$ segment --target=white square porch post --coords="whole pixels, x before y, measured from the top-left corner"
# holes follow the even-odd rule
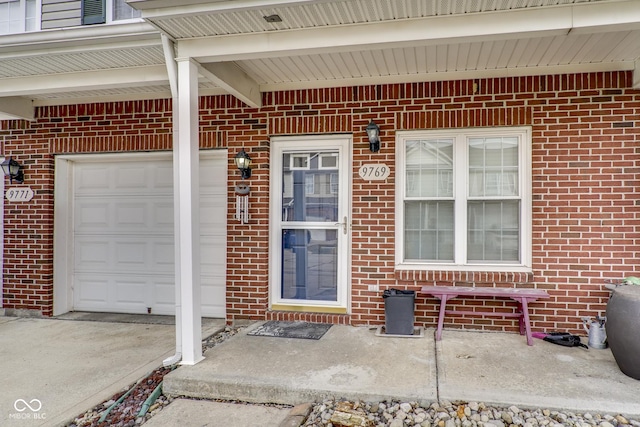
[[[182,59],[178,58],[178,106],[177,111],[178,117],[177,144],[174,139],[174,168],[179,169],[173,173],[178,182],[174,184],[174,192],[176,239],[176,285],[180,287],[180,299],[177,314],[181,320],[175,324],[181,329],[182,364],[193,365],[202,360],[201,299],[199,219],[199,140],[198,73],[196,64],[189,58]]]

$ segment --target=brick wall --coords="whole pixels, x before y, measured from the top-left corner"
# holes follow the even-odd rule
[[[379,292],[368,292],[368,284],[415,289],[424,284],[473,284],[477,286],[537,287],[547,290],[553,298],[533,304],[533,326],[540,330],[580,330],[580,316],[592,316],[605,310],[608,293],[602,290],[604,281],[638,274],[638,206],[640,91],[631,89],[631,72],[610,72],[585,74],[382,85],[265,93],[262,109],[248,108],[230,96],[203,97],[200,101],[200,143],[203,148],[229,147],[227,311],[229,319],[298,319],[357,324],[379,324],[384,322],[384,304]],[[533,220],[533,273],[512,274],[394,271],[395,179],[395,130],[522,125],[532,126]],[[352,307],[350,315],[268,312],[269,136],[312,133],[348,133],[353,135],[352,244]],[[36,122],[3,121],[0,135],[5,155],[12,155],[26,166],[27,183],[37,192],[33,201],[21,204],[5,204],[4,307],[35,309],[51,315],[52,301],[53,154],[60,153],[171,149],[171,116],[170,101],[146,101],[38,108]],[[233,219],[233,186],[241,179],[231,159],[243,147],[255,161],[251,179],[250,224],[242,225]],[[516,325],[512,319],[452,317],[446,326],[515,331]],[[356,174],[361,164],[383,162],[393,167],[388,180],[365,182]],[[417,297],[416,323],[434,325],[436,314],[435,300]],[[364,129],[371,119],[381,127],[382,150],[371,154]],[[512,308],[501,301],[471,300],[460,303],[472,308],[481,304],[502,312]]]

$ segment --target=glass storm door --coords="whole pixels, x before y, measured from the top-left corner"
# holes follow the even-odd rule
[[[271,273],[271,295],[272,309],[298,309],[304,305],[306,310],[324,312],[346,312],[348,295],[348,243],[350,231],[349,192],[349,152],[350,140],[343,136],[328,138],[320,137],[274,138],[272,151],[272,185],[271,216],[272,220],[271,241],[272,256]]]

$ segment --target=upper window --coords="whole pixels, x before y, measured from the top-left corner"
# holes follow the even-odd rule
[[[38,15],[39,0],[0,0],[0,35],[7,34],[19,33],[38,30],[39,24]]]
[[[112,0],[111,4],[113,9],[111,15],[113,21],[125,20],[137,18],[141,17],[141,11],[133,8],[127,4],[125,0]]]
[[[138,18],[141,16],[141,12],[129,6],[125,0],[82,0],[82,24],[84,25],[108,23]]]
[[[488,129],[410,132],[398,132],[397,139],[398,186],[397,191],[397,263],[399,268],[413,268],[463,270],[510,270],[531,267],[531,227],[530,132],[528,128],[492,128]]]

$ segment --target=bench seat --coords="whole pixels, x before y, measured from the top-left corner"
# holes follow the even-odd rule
[[[549,298],[548,294],[545,290],[533,289],[499,288],[487,287],[432,286],[423,286],[420,291],[420,294],[430,295],[440,300],[440,304],[438,321],[436,333],[436,340],[441,340],[443,326],[445,314],[494,316],[505,317],[517,317],[519,321],[520,335],[526,335],[528,345],[533,345],[528,308],[529,303],[538,299]],[[481,311],[472,311],[446,310],[446,304],[449,300],[461,296],[466,296],[500,298],[509,298],[517,302],[518,306],[516,312],[508,313]]]

